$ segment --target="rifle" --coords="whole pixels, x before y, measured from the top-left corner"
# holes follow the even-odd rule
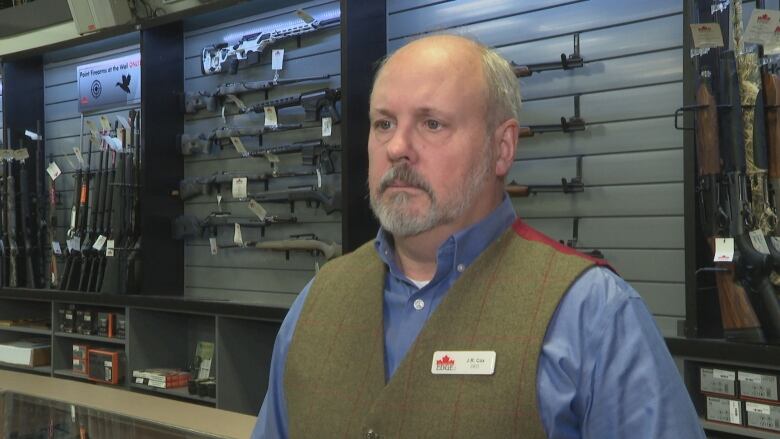
[[[297,142],[290,144],[269,147],[265,147],[248,153],[249,157],[267,157],[270,155],[280,155],[301,152],[302,165],[315,166],[327,174],[335,172],[335,167],[331,155],[332,151],[340,151],[339,145],[329,145],[320,139]]]
[[[518,137],[522,138],[527,137],[532,137],[538,134],[555,132],[570,133],[577,131],[585,131],[585,122],[580,116],[580,98],[579,95],[574,97],[574,116],[567,119],[565,117],[561,117],[561,122],[558,124],[542,125],[533,125],[519,128]]]
[[[201,133],[195,136],[191,136],[185,133],[178,136],[182,155],[186,156],[205,153],[209,153],[212,145],[219,144],[223,141],[232,137],[251,136],[261,136],[267,133],[285,131],[302,128],[303,124],[280,124],[274,127],[267,126],[261,127],[223,127],[215,129],[209,135]]]
[[[94,252],[93,245],[95,241],[95,236],[99,219],[100,204],[102,200],[102,190],[104,175],[102,171],[106,147],[105,142],[103,142],[99,156],[98,166],[93,175],[91,188],[89,190],[89,197],[87,221],[85,229],[86,233],[81,241],[82,245],[81,250],[81,269],[77,291],[88,291],[89,277],[94,261]]]
[[[80,214],[81,199],[86,196],[83,187],[83,176],[84,174],[83,165],[74,172],[74,188],[69,228],[66,234],[67,241],[72,243],[75,238],[79,223]],[[76,250],[69,245],[62,277],[60,278],[59,289],[64,290],[69,289],[72,275],[76,261]],[[91,136],[90,138],[90,152],[91,150]]]
[[[29,178],[27,171],[26,160],[20,160],[19,169],[19,205],[20,209],[19,213],[22,227],[21,231],[24,248],[24,252],[25,274],[24,278],[26,287],[31,288],[37,288],[36,281],[35,270],[33,266],[33,259],[32,255],[33,249],[31,233],[33,224],[30,208],[30,201]],[[20,137],[19,144],[19,151],[25,149],[23,141]]]
[[[46,175],[44,168],[45,152],[42,143],[43,136],[41,135],[42,131],[41,121],[37,120],[35,133],[25,133],[34,138],[36,148],[35,161],[36,167],[34,200],[36,208],[37,226],[36,243],[34,246],[37,250],[37,259],[38,275],[36,283],[42,287],[47,285],[45,270],[46,256],[44,250],[48,236],[49,222],[47,218],[46,203],[46,190],[45,181]]]
[[[560,56],[560,61],[545,63],[523,65],[519,65],[514,62],[510,63],[514,72],[516,77],[527,77],[539,72],[555,70],[568,70],[583,67],[584,61],[580,54],[580,44],[579,33],[574,33],[574,50],[572,54],[568,55],[562,53]]]
[[[326,88],[316,90],[302,93],[296,96],[291,96],[264,101],[242,110],[243,113],[252,112],[259,113],[263,112],[266,107],[273,107],[277,109],[300,106],[304,108],[305,112],[305,116],[304,120],[308,122],[320,120],[324,117],[331,117],[333,123],[338,123],[340,120],[340,116],[336,108],[335,104],[341,97],[341,92],[340,88],[334,89]]]
[[[561,185],[520,185],[512,181],[504,188],[510,197],[518,198],[524,198],[536,193],[550,192],[575,193],[584,191],[584,186],[582,182],[579,178],[572,178],[570,182],[563,178],[561,180]]]
[[[209,176],[199,176],[186,178],[180,181],[178,190],[171,191],[171,195],[180,197],[181,200],[186,201],[201,195],[208,195],[212,194],[214,190],[219,190],[222,185],[231,184],[235,178],[246,178],[248,182],[264,182],[267,191],[268,183],[272,178],[307,176],[316,175],[312,172],[263,173],[232,172],[222,171],[213,174]]]
[[[246,197],[253,199],[259,203],[268,202],[290,202],[291,212],[294,212],[295,201],[305,201],[309,206],[313,201],[319,206],[321,205],[326,214],[331,214],[332,212],[341,210],[341,192],[336,192],[331,196],[322,191],[318,190],[313,186],[302,186],[288,189],[255,193],[248,193]]]
[[[250,81],[226,83],[221,85],[211,92],[206,91],[188,92],[184,94],[184,110],[185,114],[193,114],[204,108],[209,112],[216,112],[226,97],[230,96],[235,97],[241,94],[259,91],[267,92],[277,86],[282,85],[286,85],[309,81],[325,80],[330,78],[331,74],[298,78],[282,79],[259,81]]]
[[[9,286],[13,288],[18,286],[17,258],[18,254],[18,248],[16,238],[16,226],[17,222],[16,211],[16,191],[13,164],[13,160],[8,160],[6,164],[6,181],[7,185],[6,190],[6,202],[8,246],[9,260]],[[10,142],[10,131],[9,129],[8,139]]]
[[[143,267],[140,258],[142,246],[140,193],[141,183],[141,162],[140,125],[137,112],[131,110],[132,115],[131,122],[130,148],[133,153],[132,160],[126,160],[130,166],[131,192],[129,226],[127,238],[127,243],[124,247],[127,253],[124,278],[125,282],[126,293],[136,293],[141,290],[142,271]]]
[[[201,68],[204,75],[216,74],[222,72],[224,63],[229,62],[229,73],[233,75],[237,72],[239,61],[246,60],[249,54],[254,53],[260,54],[270,45],[279,40],[299,36],[338,24],[341,17],[328,18],[323,20],[315,19],[300,9],[297,14],[305,23],[292,25],[288,27],[255,33],[244,36],[235,44],[224,43],[205,47],[202,51],[202,58]]]
[[[318,252],[325,256],[327,261],[342,254],[342,247],[340,244],[321,241],[314,237],[311,239],[295,238],[283,240],[271,241],[250,241],[246,242],[242,245],[235,244],[229,245],[219,245],[218,247],[223,249],[232,248],[251,248],[274,251],[282,251],[286,252],[286,256],[289,260],[289,252],[295,251]]]
[[[54,243],[56,240],[56,231],[58,224],[57,214],[56,210],[57,204],[57,195],[55,181],[56,180],[50,179],[49,186],[49,196],[48,219],[47,223],[48,227],[48,239],[51,246],[49,274],[49,288],[56,288],[59,286],[57,256],[54,249]],[[51,153],[50,155],[50,163],[54,162]]]
[[[7,195],[6,190],[7,174],[5,161],[0,158],[0,246],[0,287],[7,285],[8,281],[7,263],[8,253],[6,247],[8,240],[6,210],[6,205]],[[8,145],[6,137],[6,130],[2,130],[0,136],[2,143],[1,147],[5,148]],[[10,130],[8,130],[8,135],[10,138]],[[5,149],[6,153],[9,150]]]
[[[217,229],[220,227],[233,226],[235,223],[242,227],[255,228],[261,228],[261,236],[264,236],[265,227],[272,224],[287,223],[297,223],[297,218],[293,216],[267,216],[263,219],[255,218],[245,218],[232,216],[229,212],[214,212],[202,220],[193,215],[185,214],[174,219],[172,223],[172,235],[175,239],[180,240],[195,239],[207,236],[209,231],[211,236],[217,237]]]

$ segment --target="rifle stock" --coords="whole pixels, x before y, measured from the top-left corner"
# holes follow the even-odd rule
[[[246,243],[246,247],[251,247],[259,249],[275,251],[316,251],[322,253],[325,257],[327,261],[342,254],[342,246],[333,242],[329,243],[314,239],[290,239],[288,240],[252,242]]]

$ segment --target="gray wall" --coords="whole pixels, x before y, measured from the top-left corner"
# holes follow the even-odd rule
[[[674,130],[672,114],[682,103],[682,2],[674,0],[647,1],[639,8],[636,3],[617,0],[596,0],[577,2],[559,0],[499,1],[454,0],[445,2],[428,0],[388,0],[388,46],[391,52],[416,35],[433,31],[447,31],[469,35],[495,48],[507,58],[521,64],[555,61],[561,53],[571,54],[573,33],[581,32],[581,52],[586,66],[568,71],[543,72],[520,80],[525,103],[520,124],[548,124],[573,114],[573,96],[581,95],[581,111],[588,130],[571,134],[548,133],[521,140],[511,178],[521,184],[559,184],[560,179],[576,176],[576,156],[582,156],[584,192],[576,194],[541,194],[514,201],[518,214],[533,226],[558,240],[572,239],[574,218],[579,218],[579,248],[601,250],[617,271],[642,294],[664,335],[677,335],[677,322],[685,318],[684,275],[682,132]]]
[[[324,263],[323,258],[294,252],[287,261],[284,254],[245,249],[220,250],[216,256],[211,255],[208,239],[188,241],[185,245],[185,295],[193,297],[239,300],[289,306],[300,290],[314,274],[315,263]],[[236,75],[201,75],[200,57],[203,46],[219,43],[228,35],[234,35],[227,40],[234,41],[244,34],[255,32],[258,28],[275,27],[295,19],[295,9],[304,8],[316,18],[339,9],[338,1],[313,1],[185,33],[185,91],[212,90],[224,82],[273,79],[270,51],[261,56],[260,63],[241,68]],[[326,74],[334,75],[329,80],[279,87],[270,91],[269,98],[282,97],[327,86],[336,87],[340,86],[340,38],[339,27],[304,35],[298,48],[294,39],[277,43],[272,48],[285,48],[285,63],[279,78],[289,78]],[[293,234],[314,233],[321,240],[341,242],[341,216],[337,213],[326,215],[323,210],[297,203],[294,210],[300,224],[274,225],[267,228],[265,239],[284,239]],[[207,175],[224,170],[233,171],[271,172],[269,164],[264,158],[242,158],[229,146],[214,155],[185,158],[185,177]],[[313,128],[264,135],[263,145],[276,145],[321,137],[321,127],[317,125]],[[225,124],[220,116],[203,112],[185,118],[185,132],[191,134],[206,133]],[[185,212],[203,218],[218,208],[215,196],[202,196],[185,203]],[[229,185],[223,191],[222,208],[237,216],[252,217],[245,201],[233,200]],[[311,183],[313,177],[275,178],[270,185],[270,190]],[[263,115],[228,115],[228,125],[241,126],[263,123]],[[312,169],[300,166],[300,154],[281,156],[280,171],[304,171]],[[302,122],[303,113],[295,109],[284,109],[279,112],[279,123]],[[290,214],[289,205],[268,203],[263,205],[270,215]],[[248,105],[264,100],[264,93],[242,95],[242,100]],[[233,232],[231,228],[222,230],[218,238],[221,243],[232,243]],[[244,241],[261,238],[258,230],[243,229],[242,233]],[[249,151],[258,147],[258,138],[243,138],[243,142]],[[339,186],[339,173],[325,177],[323,184]],[[338,145],[340,137],[337,125],[332,136],[326,140]],[[250,191],[257,187],[250,184]]]

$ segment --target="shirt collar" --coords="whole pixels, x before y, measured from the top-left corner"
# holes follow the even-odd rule
[[[473,262],[476,258],[516,220],[516,215],[510,199],[506,193],[504,199],[487,217],[472,225],[455,233],[443,242],[437,251],[437,271],[432,281],[433,284],[440,278],[455,269],[461,272]],[[392,236],[387,231],[380,227],[374,243],[379,256],[388,267],[391,274],[401,278],[405,278],[396,263]]]

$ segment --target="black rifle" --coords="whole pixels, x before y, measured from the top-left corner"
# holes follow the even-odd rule
[[[181,153],[186,156],[198,154],[210,153],[213,145],[221,145],[224,141],[228,140],[232,137],[253,136],[261,136],[267,133],[287,131],[302,128],[303,124],[280,124],[274,127],[223,127],[215,129],[208,135],[203,133],[193,136],[185,133],[177,137],[180,145]]]
[[[331,154],[334,151],[340,151],[340,145],[329,145],[320,139],[297,142],[289,144],[267,147],[262,147],[258,150],[249,151],[248,156],[253,157],[267,157],[270,155],[281,155],[293,153],[301,153],[302,165],[315,166],[320,169],[325,173],[331,173],[335,172],[335,166]]]
[[[268,202],[290,202],[291,212],[294,212],[295,203],[299,201],[304,201],[309,205],[315,202],[318,206],[322,206],[323,210],[328,214],[341,210],[341,193],[336,191],[333,195],[329,195],[313,186],[305,186],[280,190],[246,194],[248,198],[253,199],[259,203]]]
[[[141,186],[142,150],[140,138],[140,125],[137,112],[134,112],[131,122],[130,148],[132,152],[132,160],[126,160],[130,165],[130,179],[131,183],[130,190],[131,195],[130,202],[128,239],[125,247],[127,256],[125,269],[126,293],[136,293],[141,290],[142,268],[141,258],[142,242],[140,192]]]
[[[82,166],[77,169],[73,174],[74,180],[74,185],[69,227],[66,234],[66,238],[70,243],[75,237],[77,232],[79,221],[79,215],[84,171]],[[59,289],[64,290],[69,289],[72,275],[76,261],[76,253],[75,249],[71,249],[69,244],[67,251],[64,268],[59,284]]]
[[[48,212],[48,217],[47,226],[49,243],[52,247],[51,248],[49,266],[49,279],[48,284],[50,288],[58,288],[59,282],[57,256],[55,252],[54,244],[56,240],[56,232],[58,224],[58,219],[56,210],[58,202],[56,188],[55,180],[50,179],[49,183]],[[54,163],[53,158],[50,153],[50,163]]]
[[[568,70],[583,67],[584,61],[580,54],[580,44],[579,33],[574,33],[574,50],[572,54],[568,55],[562,53],[560,56],[560,61],[544,63],[521,65],[511,62],[512,67],[516,77],[526,77],[530,76],[534,73],[553,70]]]
[[[6,219],[7,228],[9,263],[9,281],[8,285],[11,287],[17,287],[19,282],[18,275],[17,259],[19,248],[18,250],[16,231],[17,220],[16,209],[16,184],[14,175],[13,160],[8,160],[6,164],[6,207],[7,221]],[[10,142],[10,130],[9,130],[8,138]]]
[[[580,116],[580,96],[574,96],[574,115],[567,119],[561,116],[559,124],[537,125],[528,126],[519,128],[519,137],[522,138],[533,137],[534,135],[549,132],[560,132],[569,133],[577,131],[583,131],[586,129],[585,122]]]
[[[21,224],[22,241],[24,246],[24,259],[25,267],[24,274],[25,286],[29,288],[36,288],[36,276],[33,261],[33,239],[32,237],[34,224],[30,207],[30,201],[29,176],[27,173],[27,165],[26,160],[20,160],[19,167],[19,213]],[[25,149],[24,144],[22,139],[20,139],[18,151]],[[38,251],[42,251],[39,246]]]
[[[199,176],[186,178],[180,181],[178,191],[172,191],[172,195],[180,197],[184,201],[189,200],[201,195],[209,195],[218,190],[224,185],[231,184],[235,178],[246,178],[248,182],[264,182],[267,191],[268,183],[271,179],[275,178],[308,176],[316,174],[312,172],[261,173],[235,172],[222,171],[208,176]]]
[[[261,91],[267,92],[277,86],[292,84],[309,81],[325,80],[330,78],[331,74],[298,78],[283,79],[260,81],[232,82],[221,85],[211,92],[206,91],[188,92],[184,94],[184,110],[185,114],[193,114],[204,108],[210,112],[216,112],[223,102],[226,96],[237,96],[245,93]]]
[[[233,226],[237,224],[242,227],[255,228],[261,228],[261,236],[264,236],[265,227],[269,225],[283,223],[297,223],[297,218],[293,216],[268,216],[262,219],[256,218],[251,218],[235,217],[229,212],[214,212],[205,218],[201,219],[193,215],[186,214],[175,218],[172,224],[172,235],[174,239],[181,240],[203,238],[209,236],[217,237],[217,229],[221,227]]]
[[[305,116],[304,120],[309,122],[320,120],[324,117],[331,117],[333,123],[338,123],[340,120],[340,116],[336,108],[336,101],[340,100],[341,96],[341,89],[324,88],[303,93],[296,96],[292,96],[264,101],[247,108],[244,112],[251,112],[262,113],[266,107],[273,107],[277,109],[300,106],[305,110]]]
[[[107,293],[111,292],[116,293],[123,283],[121,277],[123,273],[120,269],[120,263],[123,259],[124,252],[121,246],[126,245],[126,215],[128,211],[126,200],[127,190],[125,173],[126,169],[126,147],[115,155],[115,162],[112,168],[109,186],[110,190],[107,209],[109,217],[107,227],[109,240],[119,244],[109,255],[108,247],[102,255],[101,264],[96,287],[96,291]],[[111,279],[116,283],[105,282],[105,279]],[[127,136],[125,132],[123,142]]]
[[[71,266],[66,278],[67,290],[78,290],[81,282],[80,275],[82,270],[83,256],[82,251],[83,247],[82,243],[86,236],[89,213],[89,203],[93,196],[90,192],[90,183],[94,180],[91,169],[92,151],[93,142],[91,136],[88,140],[89,146],[89,151],[87,160],[86,169],[81,172],[80,187],[75,195],[78,197],[78,206],[76,211],[75,220],[76,225],[73,235],[73,245],[69,255],[72,260]]]
[[[101,190],[103,179],[102,167],[105,155],[105,143],[103,143],[99,156],[98,166],[93,175],[92,181],[92,185],[89,191],[88,213],[86,227],[86,232],[81,242],[81,268],[77,290],[82,291],[87,291],[89,280],[89,276],[94,260],[94,252],[93,245],[95,241],[101,198]]]
[[[37,258],[38,276],[36,282],[40,287],[47,285],[46,272],[44,268],[46,265],[46,255],[44,251],[49,234],[49,221],[47,217],[47,191],[45,182],[46,174],[44,170],[45,158],[45,153],[42,142],[43,139],[41,122],[39,119],[36,123],[35,143],[36,147],[35,160],[36,165],[34,201],[36,208],[36,222],[37,228],[36,241],[34,246],[37,250]]]

